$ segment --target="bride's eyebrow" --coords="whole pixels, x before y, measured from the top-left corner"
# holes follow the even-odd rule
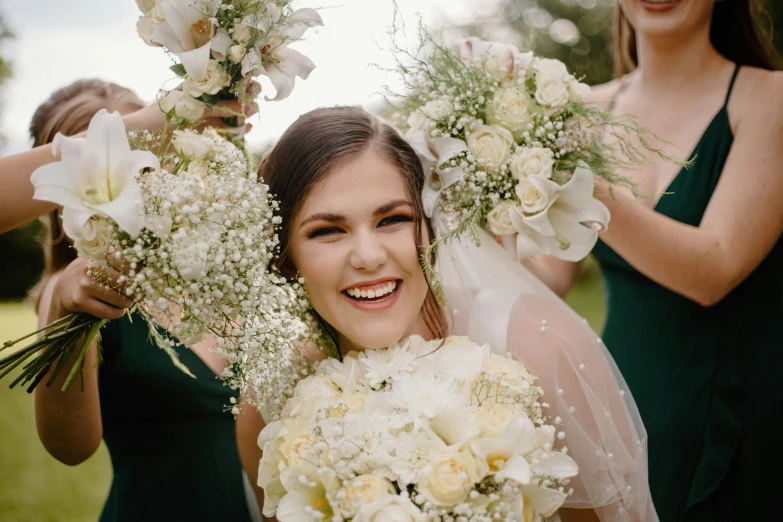
[[[404,199],[395,200],[385,204],[374,211],[374,216],[377,216],[388,213],[402,206],[413,207],[412,203],[408,200]]]
[[[345,220],[345,216],[337,214],[329,213],[318,213],[310,216],[301,222],[300,227],[302,227],[311,222],[316,221],[324,221],[332,223],[336,223],[341,222]]]

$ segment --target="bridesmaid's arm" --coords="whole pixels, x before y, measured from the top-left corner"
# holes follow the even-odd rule
[[[521,261],[521,264],[560,298],[564,298],[568,293],[579,275],[581,264],[577,262],[566,261],[547,255],[539,255]]]
[[[744,96],[737,97],[735,109],[740,115],[735,132],[736,137],[719,182],[699,226],[695,227],[678,222],[622,196],[616,199],[603,195],[602,199],[612,213],[612,225],[600,236],[604,241],[640,272],[661,285],[704,306],[715,305],[741,283],[765,258],[783,233],[783,87],[783,72],[753,72],[755,78],[741,90]]]
[[[102,425],[98,387],[98,367],[97,342],[93,341],[85,357],[84,392],[76,379],[66,392],[60,390],[67,377],[68,371],[76,358],[75,353],[50,387],[45,386],[48,376],[35,390],[35,419],[39,438],[48,452],[59,461],[69,465],[76,465],[87,459],[98,449],[102,436]],[[118,292],[105,290],[95,285],[87,271],[95,263],[80,257],[62,271],[51,278],[42,296],[39,317],[39,328],[73,312],[86,312],[101,318],[114,319],[121,317],[132,301]],[[115,279],[120,273],[111,273],[110,276]]]
[[[247,403],[236,418],[236,434],[239,454],[242,465],[255,492],[259,510],[263,513],[263,502],[264,496],[263,489],[257,485],[259,465],[262,457],[262,450],[258,445],[258,437],[265,424],[260,414],[257,409]]]

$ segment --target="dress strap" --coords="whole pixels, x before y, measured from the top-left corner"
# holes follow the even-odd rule
[[[724,107],[727,107],[736,79],[741,68],[741,66],[738,62],[736,65],[735,63],[735,68],[730,81],[724,103]]]

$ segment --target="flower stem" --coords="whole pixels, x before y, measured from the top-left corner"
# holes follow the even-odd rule
[[[77,371],[81,372],[86,354],[93,340],[98,333],[100,329],[106,321],[104,320],[100,320],[95,322],[87,333],[82,344],[78,357],[61,389],[63,391],[67,391]]]

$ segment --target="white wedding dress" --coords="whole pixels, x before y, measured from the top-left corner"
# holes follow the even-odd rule
[[[452,242],[438,249],[436,266],[444,286],[452,335],[468,335],[474,342],[488,344],[494,352],[504,355],[508,352],[527,366],[545,392],[542,402],[549,404],[547,412],[553,419],[560,417],[566,437],[563,443],[579,467],[579,476],[571,481],[574,492],[565,503],[565,508],[592,508],[603,522],[658,522],[652,502],[647,479],[646,433],[636,406],[624,380],[607,349],[582,319],[533,275],[524,268],[486,232],[480,231],[481,246],[477,247],[470,238]],[[436,231],[444,225],[436,210],[433,221]]]

